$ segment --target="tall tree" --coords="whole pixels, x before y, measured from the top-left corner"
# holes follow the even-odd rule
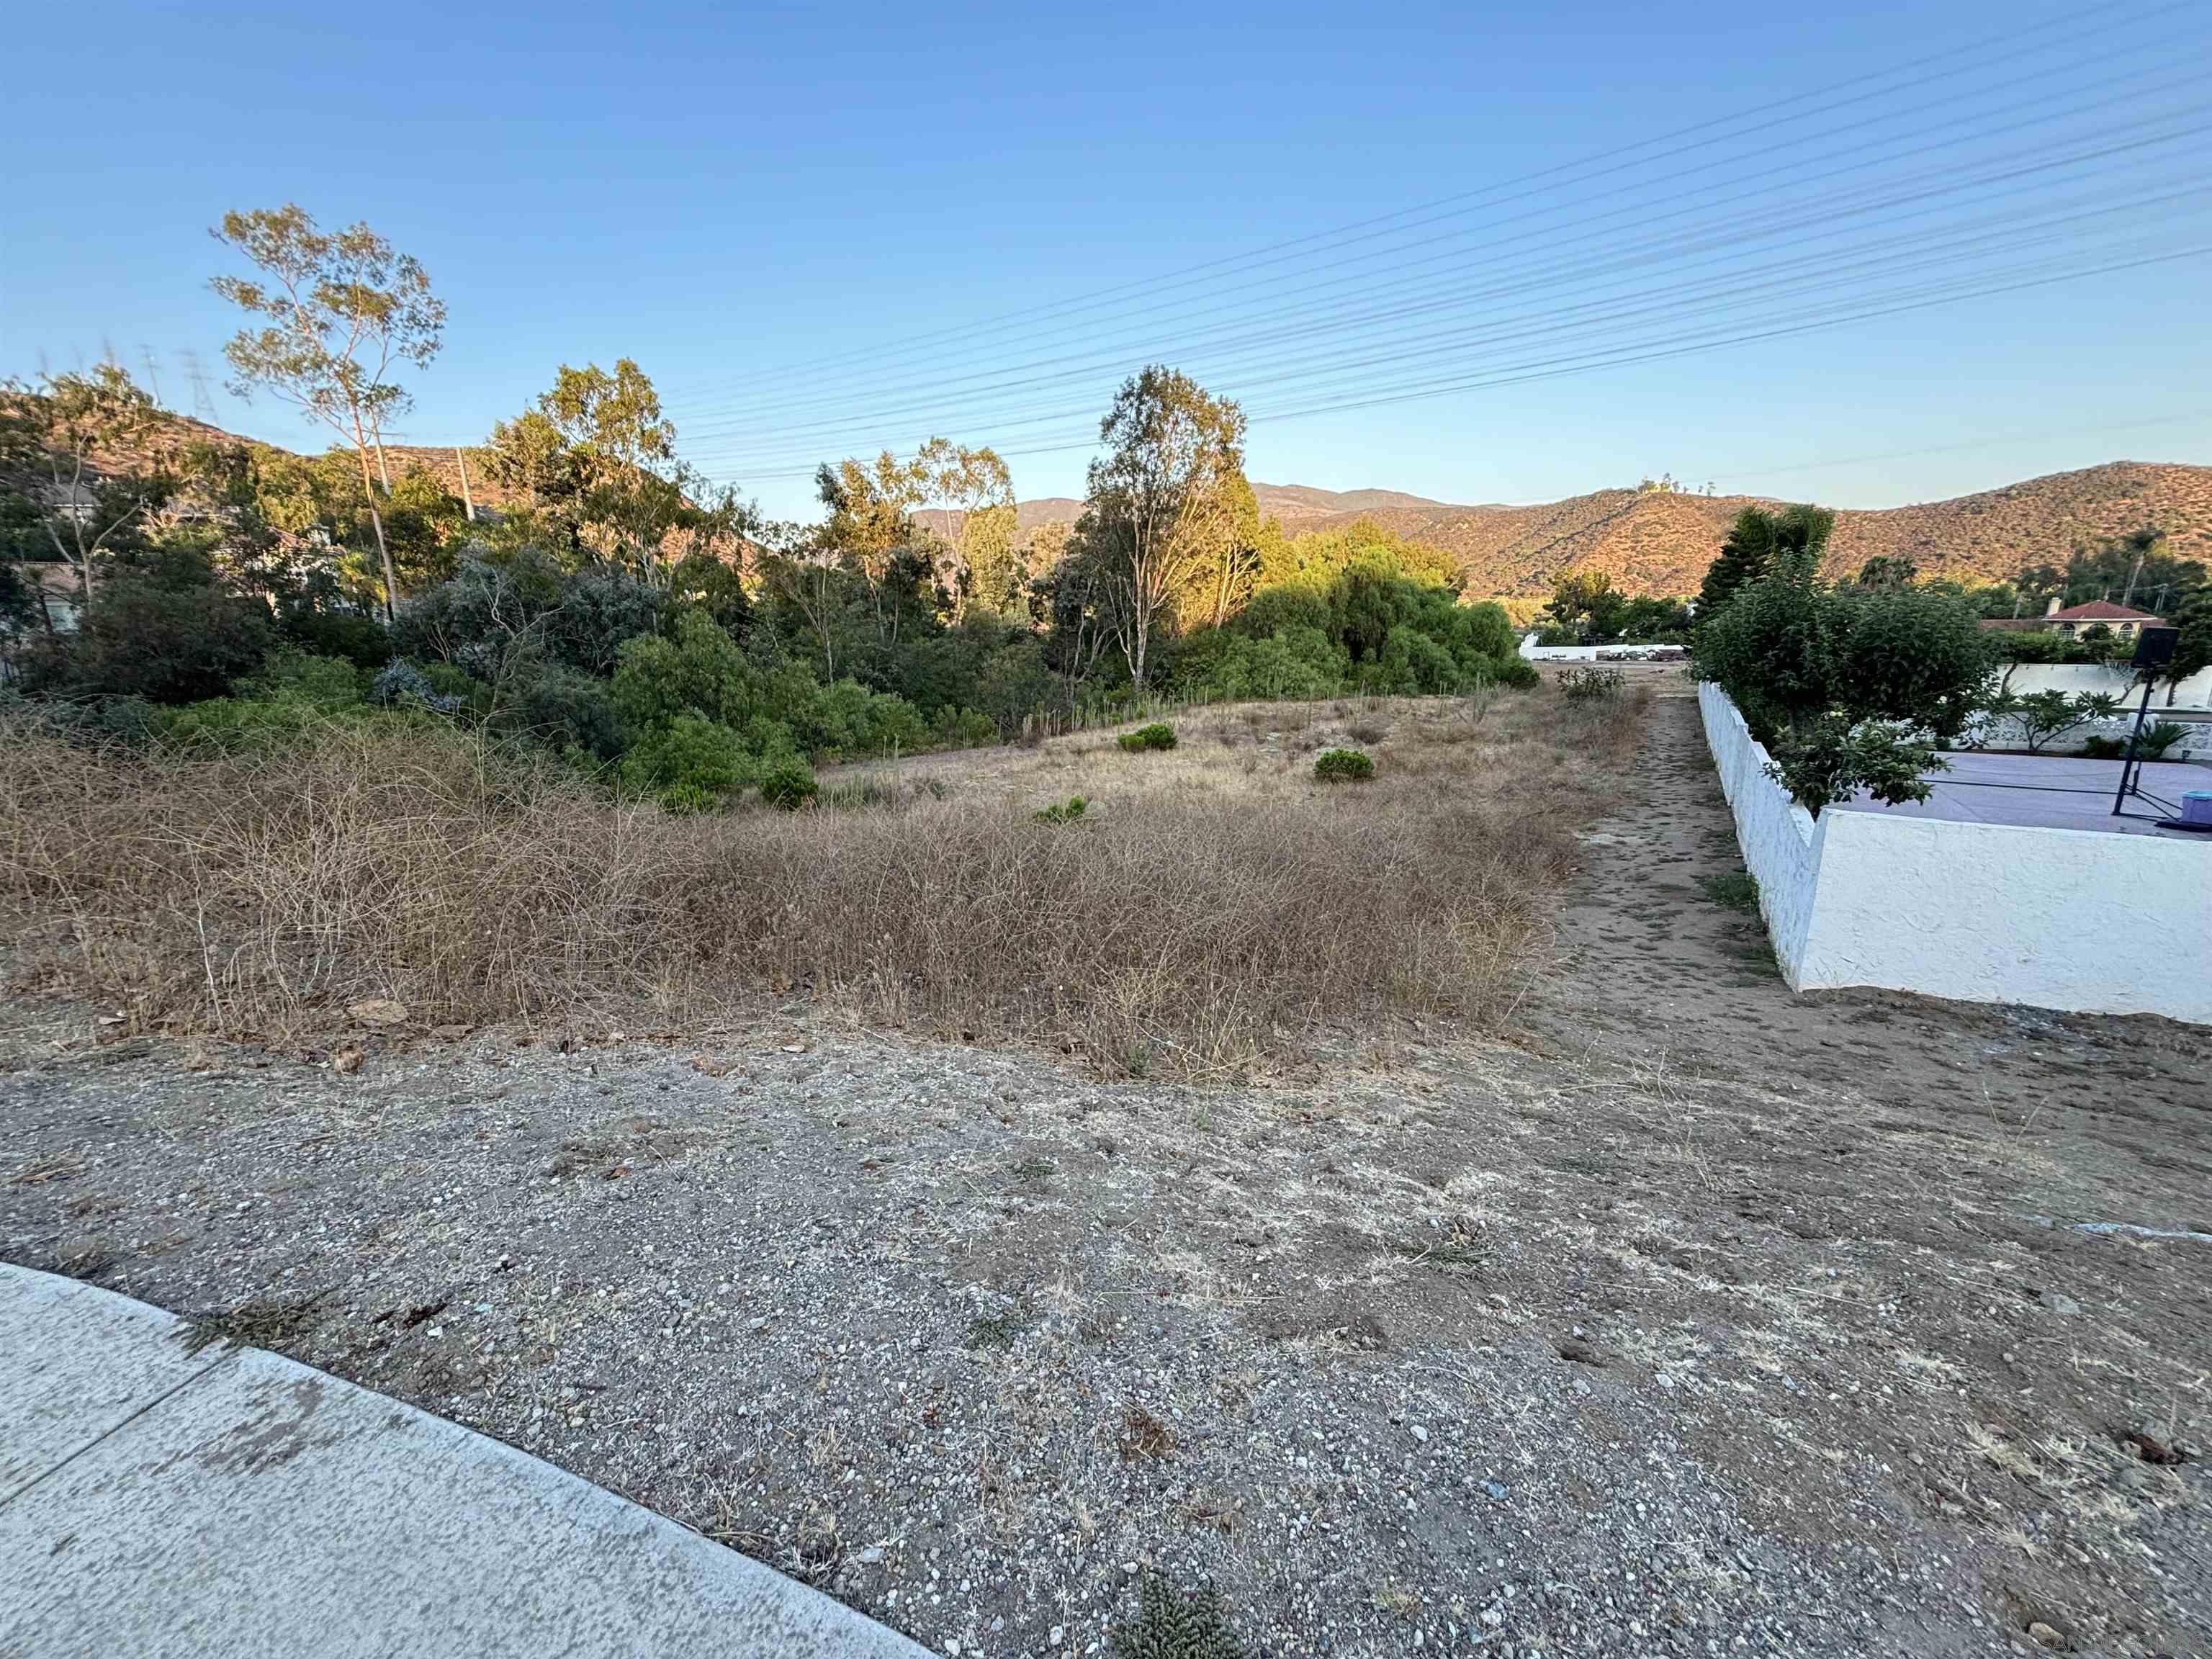
[[[918,459],[902,463],[887,449],[869,462],[850,458],[817,469],[817,494],[829,515],[820,532],[822,543],[831,556],[859,573],[866,586],[879,644],[895,645],[906,606],[899,592],[909,585],[919,538],[911,514],[926,500],[930,485],[927,472]]]
[[[1855,580],[1856,586],[1869,590],[1890,590],[1912,586],[1918,579],[1918,566],[1910,555],[1876,555],[1864,561]]]
[[[1697,615],[1700,623],[1717,613],[1738,589],[1776,570],[1790,568],[1808,577],[1815,574],[1835,522],[1833,511],[1801,503],[1776,512],[1761,507],[1746,507],[1735,517],[1718,556],[1708,568],[1699,592]]]
[[[916,454],[915,463],[923,479],[919,498],[946,510],[951,558],[945,585],[952,599],[952,619],[957,622],[972,602],[1000,614],[1010,609],[1019,586],[1015,544],[1016,506],[1010,473],[1003,459],[992,448],[957,446],[943,438],[932,438]]]
[[[2178,631],[2174,655],[2161,675],[2167,685],[2166,705],[2174,704],[2180,682],[2212,666],[2212,588],[2199,588],[2191,592],[2173,611],[2172,620]]]
[[[2206,583],[2206,570],[2202,562],[2185,559],[2169,550],[2163,531],[2149,526],[2108,539],[2094,548],[2078,549],[2069,559],[2064,581],[2065,601],[2071,605],[2102,599],[2166,614]]]
[[[108,360],[86,374],[45,377],[35,388],[12,382],[0,384],[0,471],[21,481],[25,520],[36,525],[38,537],[74,571],[82,598],[89,603],[94,585],[94,562],[140,527],[174,489],[165,460],[152,453],[161,422],[154,400],[118,363]]]
[[[354,450],[380,557],[387,617],[396,614],[398,584],[371,475],[371,457],[390,421],[410,405],[410,395],[391,376],[402,363],[425,368],[441,349],[446,312],[422,265],[362,222],[326,234],[304,210],[289,203],[281,209],[228,213],[212,234],[247,258],[263,278],[218,276],[212,288],[260,323],[243,328],[224,348],[239,396],[267,390],[331,430]]]
[[[1196,532],[1204,516],[1218,508],[1231,477],[1241,475],[1245,417],[1235,402],[1212,398],[1186,375],[1161,366],[1149,366],[1124,383],[1100,428],[1107,453],[1091,462],[1088,475],[1089,515],[1096,521],[1115,636],[1136,685],[1144,686],[1154,640],[1173,595],[1186,584],[1203,547]]]
[[[623,357],[611,374],[594,364],[559,367],[553,386],[522,415],[494,426],[483,456],[487,477],[527,497],[536,520],[524,533],[556,541],[574,555],[623,567],[648,580],[665,582],[686,557],[731,556],[754,519],[728,488],[716,491],[678,455],[676,427],[665,417],[653,385],[635,361]]]
[[[1567,571],[1555,577],[1553,596],[1547,608],[1553,628],[1571,635],[1576,644],[1602,644],[1619,639],[1626,631],[1631,605],[1630,597],[1614,587],[1609,573],[1600,570]]]
[[[1181,534],[1188,545],[1191,569],[1189,604],[1179,612],[1179,621],[1192,622],[1200,619],[1215,627],[1222,626],[1248,600],[1260,580],[1264,562],[1264,548],[1273,521],[1262,522],[1255,493],[1240,471],[1231,472],[1195,504]]]

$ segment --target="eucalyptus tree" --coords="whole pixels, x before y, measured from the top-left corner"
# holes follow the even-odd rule
[[[412,404],[409,392],[392,377],[404,366],[426,368],[441,347],[446,312],[422,265],[362,222],[327,233],[298,204],[227,214],[211,234],[246,258],[258,276],[217,276],[211,287],[252,319],[224,348],[240,397],[267,391],[331,431],[354,452],[382,567],[386,617],[396,615],[397,580],[371,471],[372,453],[380,453],[382,432]]]
[[[1092,461],[1088,472],[1089,518],[1093,521],[1115,635],[1137,686],[1144,686],[1153,642],[1178,592],[1187,587],[1208,550],[1210,538],[1200,531],[1232,496],[1231,481],[1241,477],[1245,417],[1235,402],[1212,397],[1185,374],[1160,366],[1149,366],[1124,383],[1099,429],[1107,452]]]

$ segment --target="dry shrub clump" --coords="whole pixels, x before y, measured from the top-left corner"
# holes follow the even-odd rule
[[[1178,772],[1068,824],[1045,824],[988,793],[912,791],[881,809],[672,818],[650,805],[617,804],[558,769],[522,763],[460,732],[336,725],[295,744],[240,753],[168,754],[65,740],[20,720],[0,732],[0,878],[19,975],[128,1008],[140,1024],[269,1037],[330,1024],[360,999],[396,998],[417,1024],[568,1018],[648,1004],[670,1020],[765,993],[805,994],[875,1021],[949,1038],[1047,1040],[1115,1071],[1195,1074],[1265,1057],[1391,1010],[1500,1020],[1516,997],[1549,893],[1569,872],[1606,732],[1549,702],[1543,740],[1504,730],[1497,744],[1419,746],[1352,803],[1286,772],[1279,780],[1242,771],[1209,745],[1226,787]]]

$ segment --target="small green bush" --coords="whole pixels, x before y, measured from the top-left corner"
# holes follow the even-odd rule
[[[1048,824],[1067,823],[1081,817],[1086,810],[1087,803],[1085,797],[1074,796],[1063,803],[1055,803],[1038,810],[1032,816],[1038,822]]]
[[[1794,799],[1816,817],[1825,806],[1850,800],[1863,787],[1877,800],[1892,805],[1927,799],[1931,791],[1923,775],[1949,767],[1936,757],[1931,743],[1916,736],[1905,722],[1875,720],[1853,721],[1846,715],[1831,714],[1790,727],[1778,736],[1767,773],[1787,789]]]
[[[2100,759],[2121,758],[2125,755],[2127,744],[2124,739],[2101,735],[2093,735],[2085,738],[2077,752],[2081,757]]]
[[[812,771],[805,762],[793,756],[780,756],[763,763],[759,774],[759,789],[764,802],[793,811],[815,798],[818,787]]]
[[[2161,720],[2151,723],[2143,729],[2136,740],[2136,753],[2139,759],[2159,759],[2187,736],[2188,727],[2180,722]],[[2118,745],[2124,752],[2124,743]]]
[[[902,795],[896,781],[868,776],[837,783],[820,791],[817,797],[817,805],[847,811],[896,806]]]
[[[949,706],[939,710],[932,726],[932,738],[936,747],[945,749],[973,748],[994,744],[1000,741],[998,724],[988,715],[969,707],[953,708]]]
[[[1372,759],[1361,750],[1337,748],[1324,751],[1315,762],[1314,775],[1316,780],[1323,782],[1364,781],[1372,778],[1375,769]]]
[[[1516,655],[1498,659],[1493,667],[1493,677],[1496,683],[1509,688],[1530,689],[1540,684],[1541,677],[1534,664]]]
[[[1179,1594],[1165,1581],[1149,1575],[1140,1583],[1139,1609],[1134,1619],[1119,1626],[1113,1634],[1114,1659],[1243,1659],[1245,1651],[1229,1626],[1219,1592],[1211,1585],[1202,1586],[1187,1595]]]
[[[758,775],[757,763],[738,732],[721,724],[684,713],[641,736],[622,759],[620,775],[624,787],[635,793],[653,795],[669,811],[694,812],[706,810],[722,799],[735,794]]]
[[[1626,678],[1620,669],[1592,667],[1567,667],[1559,673],[1558,682],[1562,693],[1569,701],[1583,702],[1618,699],[1625,691]]]
[[[1709,901],[1723,908],[1745,913],[1756,913],[1759,908],[1759,887],[1756,878],[1745,870],[1740,869],[1723,872],[1703,874],[1698,878],[1698,884]]]
[[[1177,737],[1172,726],[1161,722],[1153,722],[1122,734],[1118,738],[1120,748],[1129,752],[1171,750],[1177,745]]]

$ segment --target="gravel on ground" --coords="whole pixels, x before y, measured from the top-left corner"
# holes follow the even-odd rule
[[[1258,1084],[1212,1088],[1097,1080],[1051,1055],[906,1042],[795,1004],[714,1030],[425,1033],[389,1017],[319,1049],[279,1053],[112,1035],[93,1012],[27,1000],[0,1005],[0,1256],[93,1279],[500,1437],[811,1583],[947,1655],[1103,1654],[1145,1577],[1216,1583],[1253,1654],[2172,1654],[2212,1652],[2212,1527],[2206,1522],[2212,1287],[2212,1033],[2152,1019],[2098,1019],[1856,993],[1792,998],[1752,921],[1706,896],[1735,851],[1689,701],[1666,696],[1617,815],[1597,827],[1547,975],[1508,1044],[1413,1020],[1366,1031]]]

